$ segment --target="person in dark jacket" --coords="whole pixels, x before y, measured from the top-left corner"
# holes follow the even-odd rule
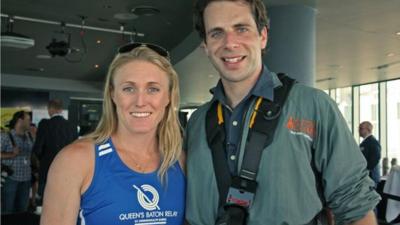
[[[359,134],[364,140],[360,143],[360,148],[367,162],[367,168],[369,171],[369,176],[373,179],[377,186],[380,180],[380,174],[379,163],[381,156],[381,147],[379,142],[378,141],[372,134],[373,125],[368,121],[363,121],[359,126]]]
[[[47,106],[48,112],[50,119],[42,119],[39,124],[36,138],[33,150],[37,156],[40,162],[39,175],[39,183],[38,194],[42,199],[43,195],[45,186],[47,179],[47,174],[50,166],[54,158],[59,151],[65,146],[71,143],[78,138],[77,128],[62,116],[63,103],[60,99],[54,99],[49,101]]]

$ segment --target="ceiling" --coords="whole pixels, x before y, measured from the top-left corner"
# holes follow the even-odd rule
[[[1,47],[1,73],[6,74],[100,82],[104,79],[108,65],[116,52],[117,47],[127,42],[132,38],[136,41],[156,43],[172,51],[172,60],[180,76],[182,100],[183,104],[194,104],[204,102],[209,98],[208,89],[216,83],[218,77],[199,47],[199,40],[192,28],[192,1],[186,0],[71,0],[67,1],[61,0],[1,0],[2,33],[6,27],[7,15],[44,20],[48,22],[66,22],[64,33],[71,33],[71,46],[75,51],[65,57],[51,57],[46,47],[53,39],[62,40],[66,35],[60,33],[63,29],[61,25],[15,19],[13,31],[35,39],[35,46],[24,50]],[[400,35],[395,34],[400,31],[400,0],[377,1],[373,0],[320,0],[316,1],[308,0],[299,1],[289,0],[266,0],[267,5],[286,4],[305,4],[316,8],[316,41],[316,66],[316,86],[322,89],[341,87],[397,78],[400,78]],[[149,5],[160,11],[152,15],[132,14],[132,9]],[[85,49],[80,36],[82,15],[86,26],[111,30],[115,32],[101,31],[85,28],[83,37],[87,52],[83,54]],[[136,32],[141,35],[132,35],[122,34],[121,25],[125,32]],[[4,81],[1,86],[8,86]],[[182,46],[186,41],[190,43]],[[77,25],[77,28],[70,25]]]
[[[17,0],[1,0],[1,13],[17,17],[24,17],[60,23],[63,22],[67,24],[64,28],[65,33],[71,33],[71,48],[80,50],[63,57],[56,56],[52,59],[46,48],[54,37],[58,41],[66,40],[66,35],[60,33],[63,29],[61,25],[57,25],[16,19],[13,26],[13,31],[35,39],[35,46],[25,50],[9,48],[1,48],[2,57],[1,61],[2,73],[57,78],[91,81],[102,81],[106,73],[107,67],[115,54],[118,47],[130,41],[131,37],[134,41],[156,43],[170,50],[178,44],[192,31],[191,12],[192,3],[187,0],[170,0],[166,1],[154,0],[67,0]],[[82,54],[85,49],[80,36],[81,29],[68,26],[68,24],[78,25],[82,24],[81,16],[85,17],[85,26],[115,30],[117,33],[106,32],[89,29],[84,29],[83,39],[87,48],[87,54]],[[153,15],[137,15],[132,13],[133,9],[147,6],[154,7],[160,11]],[[136,31],[141,35],[123,35],[120,31],[121,25],[127,33]],[[2,17],[2,33],[6,28],[7,17]],[[71,63],[66,60],[79,62]],[[101,43],[97,43],[98,39]]]
[[[370,0],[337,0],[335,1],[323,0],[318,2],[317,7],[317,66],[316,70],[317,82],[317,86],[321,88],[329,88],[342,87],[384,80],[392,79],[400,77],[400,33],[396,34],[400,29],[400,0],[386,0],[382,1]]]

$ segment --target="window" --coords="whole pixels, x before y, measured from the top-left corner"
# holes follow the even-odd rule
[[[378,113],[379,113],[377,109],[379,97],[378,92],[378,83],[373,83],[375,84],[361,85],[359,91],[360,89],[360,122],[367,121],[371,122],[373,126],[373,130],[372,134],[378,139],[380,139],[379,132],[379,117]]]
[[[346,121],[347,124],[350,130],[352,130],[352,91],[351,87],[347,87],[345,88],[340,88],[336,89],[336,101],[341,112]]]
[[[397,105],[397,118],[400,119],[400,102],[398,102]]]
[[[400,160],[400,103],[400,79],[398,80],[388,81],[387,84],[387,154],[389,165],[393,158],[397,158],[398,163]]]

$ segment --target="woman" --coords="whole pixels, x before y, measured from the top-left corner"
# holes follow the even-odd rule
[[[184,163],[182,149],[180,128],[176,111],[179,101],[178,78],[168,59],[168,53],[156,45],[134,43],[122,47],[110,66],[106,80],[104,92],[103,115],[95,131],[86,137],[66,147],[55,159],[50,169],[44,199],[41,224],[76,224],[78,215],[82,224],[183,224],[184,212],[185,178],[183,172]]]

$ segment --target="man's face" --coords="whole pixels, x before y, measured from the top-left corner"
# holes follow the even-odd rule
[[[359,127],[359,135],[364,138],[369,134],[367,133],[369,133],[366,125],[364,124],[360,124]]]
[[[204,45],[205,51],[211,62],[218,71],[224,84],[228,82],[244,82],[250,80],[255,80],[258,76],[262,67],[262,61],[261,54],[267,43],[267,29],[265,28],[259,33],[250,8],[248,4],[240,1],[217,1],[211,3],[205,8],[204,15],[205,32],[206,34]]]
[[[47,108],[48,112],[48,115],[51,117],[55,112],[54,108],[50,107]]]
[[[24,131],[28,131],[30,128],[31,121],[31,117],[30,114],[27,113],[25,114],[23,119],[21,119],[21,126]]]

